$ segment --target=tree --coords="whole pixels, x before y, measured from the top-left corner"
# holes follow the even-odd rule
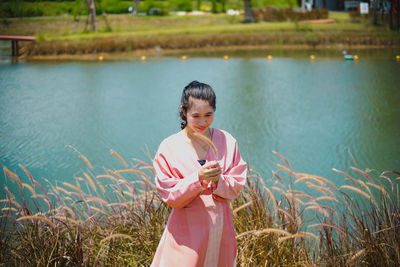
[[[139,0],[134,0],[133,3],[132,16],[138,15],[137,14],[137,7],[139,3]]]
[[[225,13],[226,11],[226,1],[228,0],[220,0],[222,8],[222,12]]]
[[[202,0],[197,0],[196,8],[197,10],[201,10],[201,6]]]
[[[244,22],[248,23],[255,22],[255,19],[254,19],[251,7],[251,0],[244,0],[245,17],[245,18]]]
[[[397,17],[397,29],[400,33],[400,0],[395,0],[396,11],[395,14]]]
[[[216,0],[212,0],[211,3],[212,1],[211,5],[212,3],[212,8],[211,9],[212,13],[217,13],[217,5]]]
[[[89,9],[89,13],[91,17],[91,19],[92,31],[96,32],[97,31],[96,20],[96,13],[95,0],[85,0],[88,8]]]
[[[372,23],[373,25],[377,25],[377,8],[378,0],[373,0],[371,1],[372,11]]]
[[[393,2],[395,1],[391,0],[390,2],[389,17],[390,29],[393,30],[393,5],[394,7]]]

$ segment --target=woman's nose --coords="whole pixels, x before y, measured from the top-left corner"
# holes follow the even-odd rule
[[[206,125],[207,123],[207,119],[205,118],[201,118],[200,121],[201,126],[202,125]]]

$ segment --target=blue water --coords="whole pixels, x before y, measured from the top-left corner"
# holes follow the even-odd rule
[[[69,146],[73,146],[88,158],[94,166],[97,174],[104,173],[103,168],[118,169],[124,167],[109,151],[114,148],[127,162],[133,162],[132,158],[139,158],[149,162],[163,138],[180,130],[178,109],[181,91],[186,84],[195,79],[212,85],[217,95],[216,117],[213,126],[227,130],[237,138],[242,155],[252,168],[257,171],[268,181],[272,179],[271,170],[277,170],[276,163],[283,162],[270,151],[274,150],[284,155],[290,162],[295,171],[316,174],[327,177],[340,185],[348,182],[342,176],[333,172],[334,168],[352,173],[350,166],[372,170],[371,175],[390,169],[400,170],[400,64],[391,57],[363,57],[357,62],[346,62],[340,57],[325,57],[310,61],[308,57],[276,57],[270,62],[264,57],[234,57],[227,61],[219,57],[198,57],[183,61],[177,58],[153,58],[145,62],[135,60],[102,62],[27,62],[12,63],[9,59],[0,61],[0,164],[19,174],[24,182],[29,180],[17,165],[22,164],[40,181],[45,178],[54,183],[70,181],[87,169],[86,163]],[[17,187],[1,173],[0,182],[10,188]],[[5,193],[3,185],[0,189],[0,197],[4,199]]]

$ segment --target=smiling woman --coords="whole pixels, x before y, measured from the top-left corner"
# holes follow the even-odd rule
[[[189,137],[197,134],[197,138],[191,138],[194,140],[191,144],[198,157],[202,162],[206,160],[205,158],[207,154],[207,139],[201,139],[201,136],[204,136],[211,140],[212,134],[210,127],[214,119],[214,112],[216,108],[216,97],[214,92],[210,86],[206,84],[193,81],[187,86],[186,86],[181,98],[180,115],[182,120],[181,127]]]
[[[162,200],[173,208],[167,224],[153,260],[152,266],[175,266],[177,262],[185,266],[235,266],[237,251],[232,216],[229,206],[228,201],[236,198],[246,181],[247,165],[241,158],[236,141],[230,134],[222,130],[209,128],[213,122],[216,99],[215,94],[210,85],[194,81],[185,87],[182,94],[180,112],[182,120],[181,131],[165,139],[160,145],[153,162],[156,172],[156,184],[158,193]],[[210,147],[215,152],[210,153]]]
[[[214,111],[206,100],[196,99],[191,96],[189,101],[191,108],[189,112],[185,112],[185,116],[187,119],[187,126],[192,130],[197,131],[204,134],[208,130],[207,136],[210,137],[210,132],[209,127],[213,121],[214,115]]]

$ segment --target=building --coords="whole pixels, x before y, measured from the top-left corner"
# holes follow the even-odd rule
[[[359,4],[359,2],[368,2],[370,1],[350,0],[313,0],[313,8],[326,8],[330,10],[337,11],[350,10],[348,9],[356,8]]]

